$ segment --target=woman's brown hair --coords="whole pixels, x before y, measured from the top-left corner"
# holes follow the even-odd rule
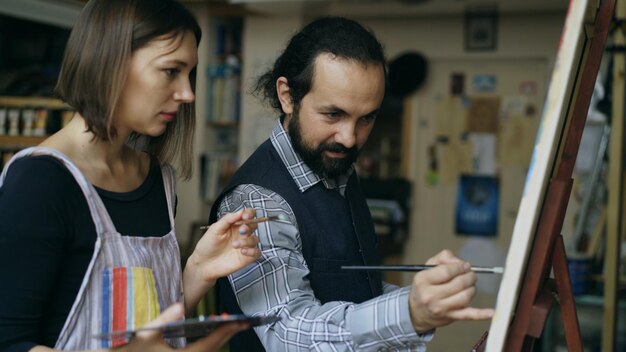
[[[84,117],[88,130],[101,140],[108,141],[116,137],[116,131],[113,125],[113,117],[127,74],[129,61],[133,52],[158,37],[169,36],[173,39],[179,38],[187,31],[192,31],[198,44],[201,38],[201,30],[193,15],[182,5],[174,0],[90,0],[85,6],[74,25],[67,43],[59,78],[54,92],[69,105]],[[172,163],[177,159],[182,179],[189,179],[192,171],[192,149],[195,124],[195,103],[182,104],[176,119],[171,122],[163,135],[149,139],[147,151],[157,156],[162,161]],[[191,85],[195,92],[195,83],[196,69],[191,72]]]

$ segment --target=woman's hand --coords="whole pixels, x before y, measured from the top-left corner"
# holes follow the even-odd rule
[[[259,241],[257,236],[252,234],[257,229],[257,224],[246,224],[236,225],[241,220],[253,219],[255,213],[255,209],[246,209],[227,214],[209,227],[196,246],[186,264],[183,279],[186,311],[190,313],[208,289],[213,286],[218,278],[226,276],[248,265],[260,256],[260,251],[257,247]]]
[[[227,214],[209,227],[196,246],[187,264],[197,267],[205,281],[214,282],[219,278],[230,274],[248,265],[261,255],[257,246],[259,242],[258,237],[252,234],[257,229],[257,224],[249,224],[235,225],[240,220],[252,219],[255,214],[255,209],[245,209],[238,212]]]
[[[187,346],[183,351],[188,351],[193,352],[198,351],[217,351],[223,345],[236,333],[250,327],[249,324],[233,322],[222,326],[212,332],[207,336]],[[152,331],[144,331],[138,332],[134,338],[126,345],[119,350],[126,352],[133,352],[154,351],[158,352],[165,351],[175,351],[164,340],[161,332],[157,330]],[[163,311],[161,315],[151,322],[144,327],[157,326],[183,319],[183,307],[180,303],[174,305]]]

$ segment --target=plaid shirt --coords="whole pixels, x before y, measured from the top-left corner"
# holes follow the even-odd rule
[[[253,184],[245,184],[237,187],[226,196],[220,205],[219,216],[244,208],[256,208],[256,216],[269,216],[282,214],[290,220],[260,223],[257,230],[262,256],[252,264],[228,277],[243,313],[250,315],[280,315],[283,319],[275,324],[255,328],[265,348],[271,351],[426,351],[426,344],[433,336],[432,332],[421,334],[416,333],[411,323],[408,302],[410,287],[399,288],[383,282],[383,295],[359,304],[341,301],[335,301],[322,304],[317,300],[306,276],[309,271],[303,256],[297,221],[289,204],[275,192]],[[338,190],[344,196],[348,178],[354,169],[335,180],[322,179],[311,170],[294,151],[287,133],[279,122],[270,135],[271,142],[302,193],[319,182],[323,182],[326,188]]]

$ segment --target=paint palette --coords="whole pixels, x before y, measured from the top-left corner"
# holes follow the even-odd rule
[[[164,338],[193,337],[199,337],[208,335],[220,326],[227,323],[234,322],[248,322],[252,327],[269,324],[279,321],[281,318],[277,316],[264,316],[228,315],[225,314],[221,315],[201,316],[197,318],[183,320],[153,327],[140,328],[133,330],[121,330],[98,334],[92,337],[103,340],[117,340],[122,339],[128,341],[137,333],[143,331],[161,331]]]

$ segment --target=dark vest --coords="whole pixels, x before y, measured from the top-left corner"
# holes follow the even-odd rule
[[[375,232],[367,204],[359,185],[357,176],[354,172],[348,182],[345,198],[335,190],[329,190],[320,182],[301,193],[270,141],[266,140],[240,168],[233,177],[223,193],[219,196],[211,210],[209,224],[216,221],[218,208],[224,196],[237,186],[243,184],[254,184],[276,192],[288,202],[295,214],[302,244],[303,255],[311,274],[307,276],[316,297],[322,304],[333,301],[345,301],[360,303],[382,294],[382,282],[380,274],[376,272],[346,271],[341,270],[341,265],[376,265],[380,263]],[[232,289],[227,279],[222,277],[217,284],[219,312],[241,313]],[[237,352],[264,351],[257,336],[252,329],[235,335],[230,342],[230,351]]]

